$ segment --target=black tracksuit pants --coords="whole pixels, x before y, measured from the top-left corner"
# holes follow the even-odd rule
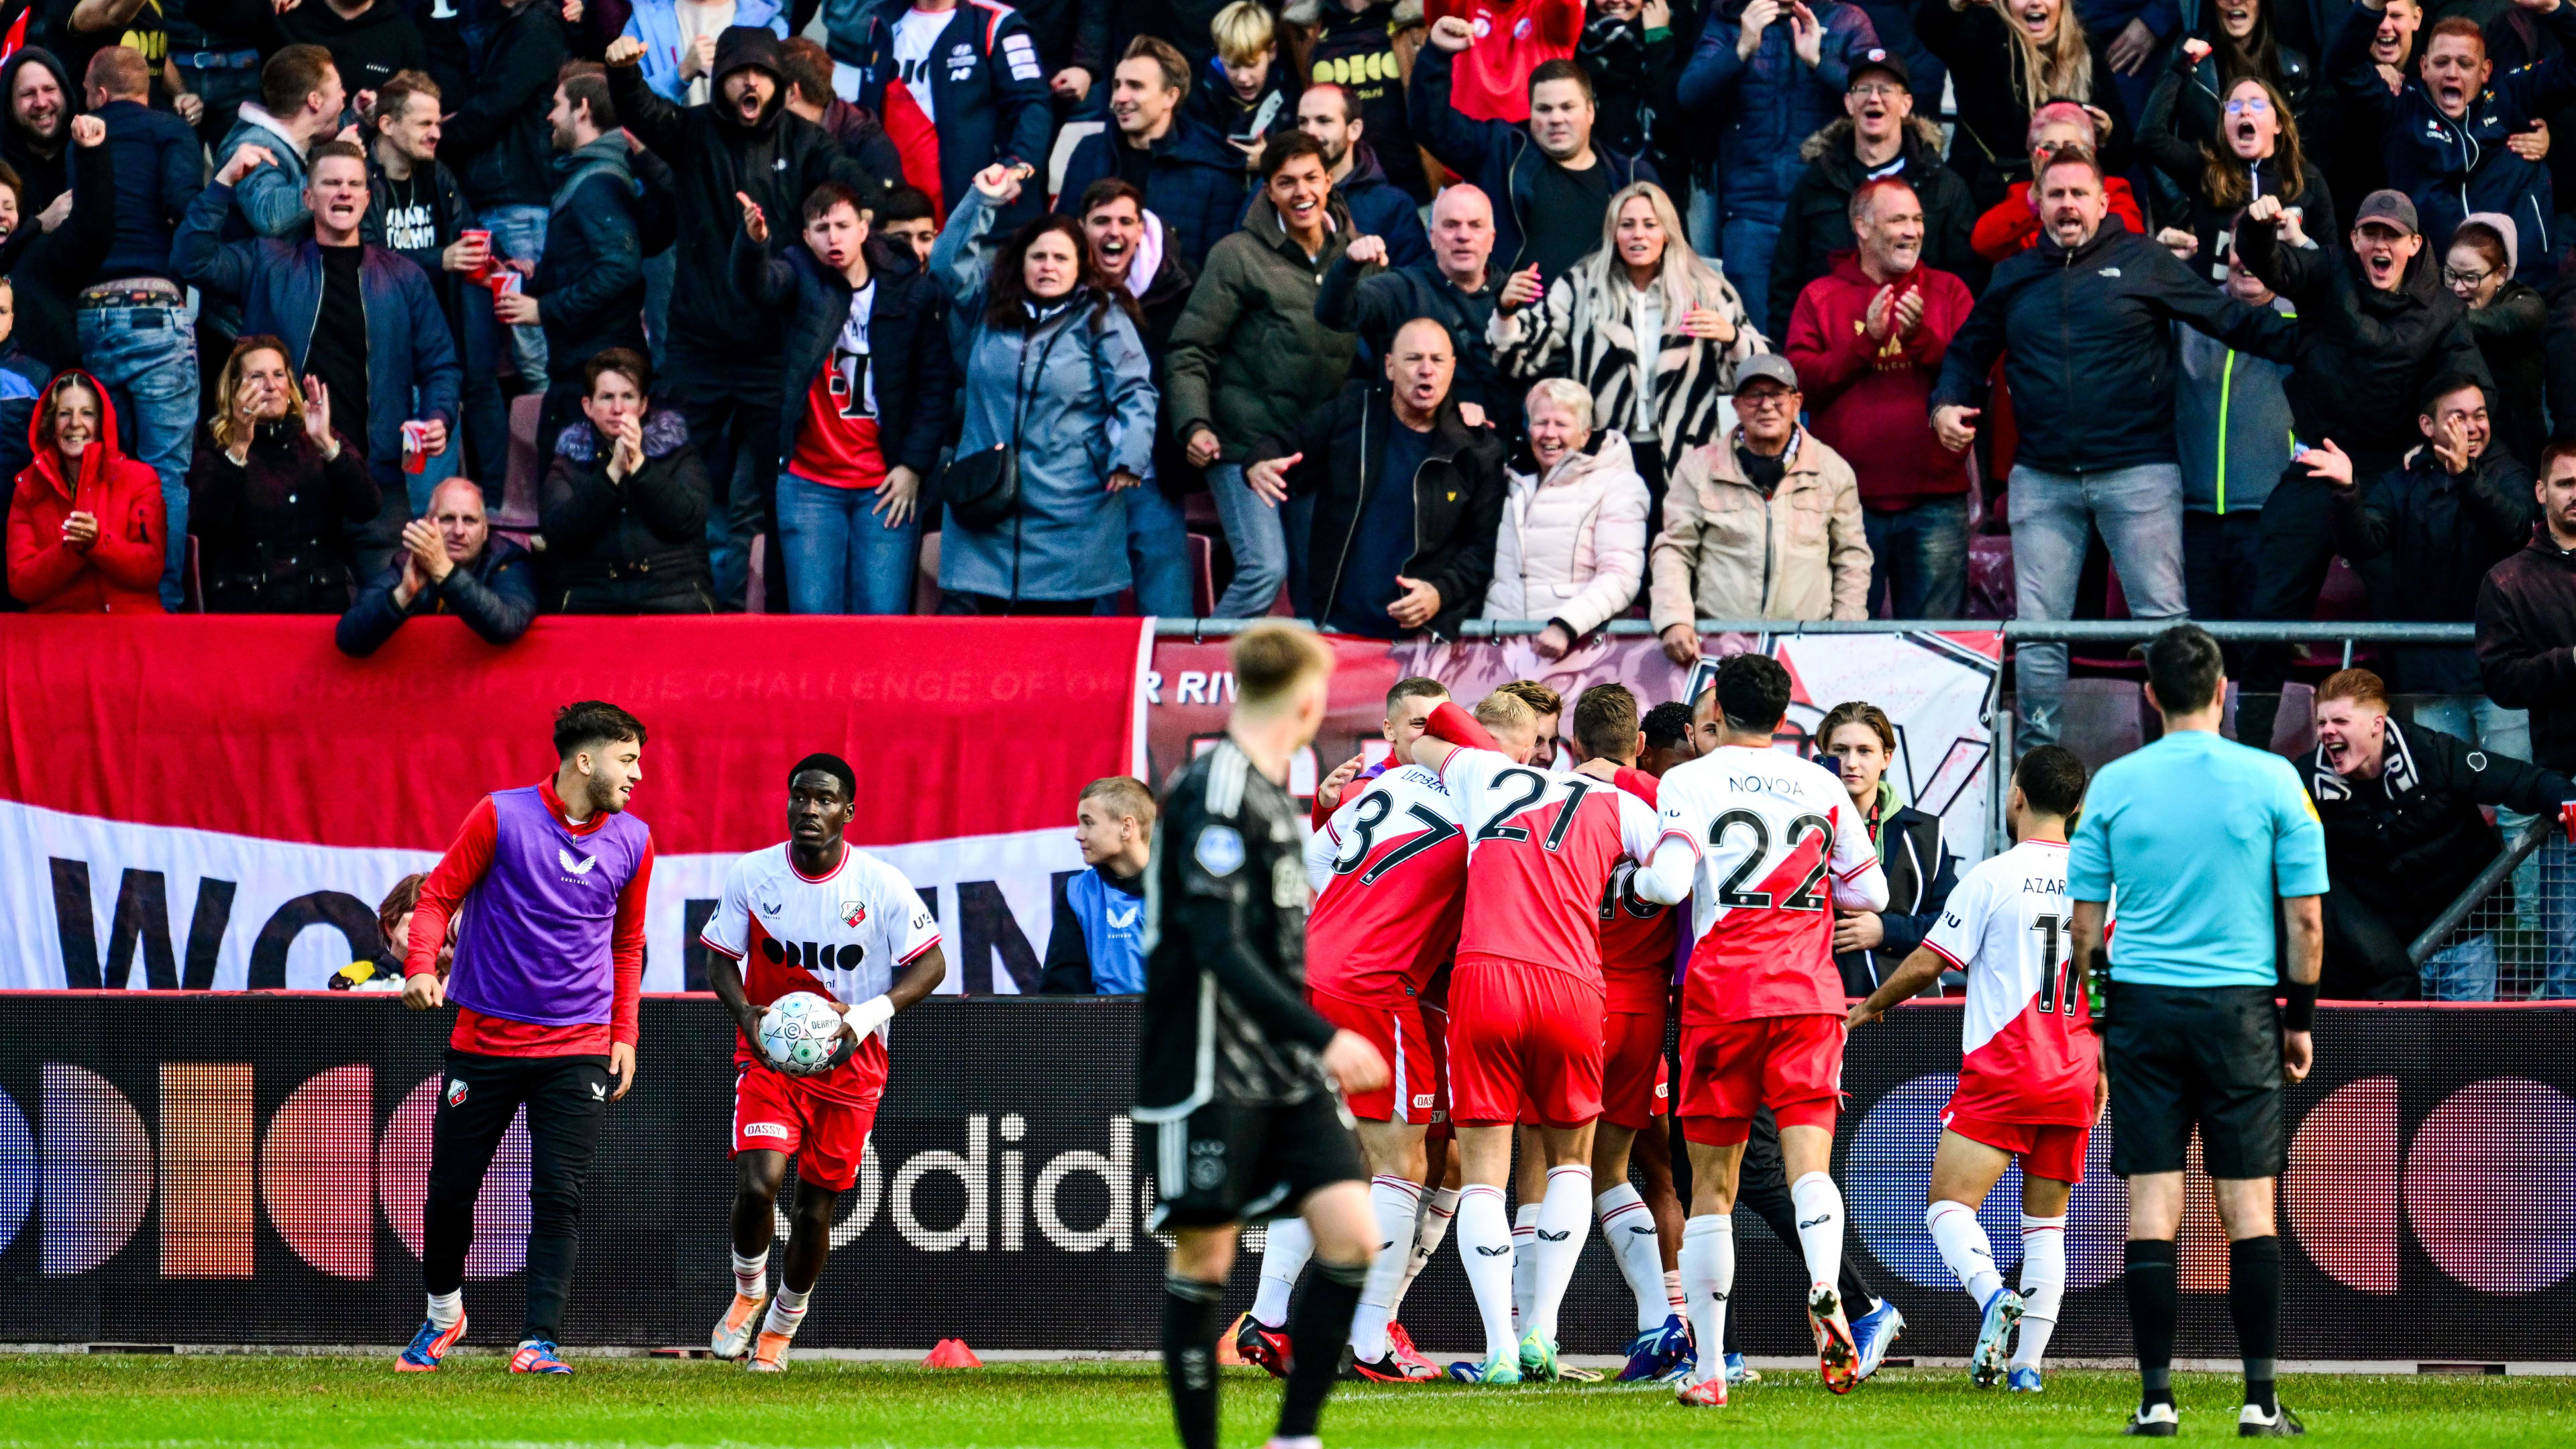
[[[460,1289],[474,1229],[475,1203],[492,1160],[518,1109],[525,1106],[530,1150],[529,1221],[525,1268],[525,1314],[521,1340],[560,1341],[562,1311],[576,1259],[583,1188],[604,1120],[612,1078],[603,1056],[502,1057],[449,1050],[432,1129],[432,1148],[423,1223],[423,1282],[433,1296]]]

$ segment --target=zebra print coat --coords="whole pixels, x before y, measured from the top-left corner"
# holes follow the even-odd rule
[[[1634,292],[1620,272],[1603,275],[1588,259],[1556,279],[1542,305],[1494,315],[1488,329],[1499,369],[1526,382],[1549,376],[1567,377],[1587,387],[1594,401],[1593,426],[1631,432],[1639,384],[1638,345],[1631,309]],[[1734,392],[1736,364],[1745,357],[1773,349],[1749,323],[1740,295],[1720,276],[1718,309],[1736,326],[1735,339],[1725,345],[1681,332],[1682,309],[1667,306],[1659,339],[1653,390],[1654,438],[1667,471],[1683,453],[1715,436],[1720,424],[1719,400]]]

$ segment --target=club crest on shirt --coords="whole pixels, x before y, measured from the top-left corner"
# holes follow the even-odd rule
[[[1230,875],[1244,863],[1245,851],[1241,837],[1233,828],[1222,825],[1208,825],[1199,832],[1192,852],[1198,864],[1212,876],[1222,878]]]
[[[864,901],[846,900],[839,904],[840,917],[846,926],[857,927],[867,919],[867,909]]]

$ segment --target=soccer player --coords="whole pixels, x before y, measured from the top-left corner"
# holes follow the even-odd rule
[[[1833,906],[1885,909],[1886,881],[1867,833],[1837,775],[1772,747],[1793,690],[1786,668],[1764,655],[1742,654],[1727,659],[1695,708],[1716,729],[1713,747],[1665,774],[1658,788],[1663,835],[1634,885],[1642,899],[1673,902],[1695,895],[1694,944],[1682,988],[1680,1109],[1692,1167],[1693,1201],[1679,1260],[1701,1365],[1720,1343],[1735,1267],[1731,1217],[1753,1114],[1767,1105],[1777,1119],[1801,1252],[1811,1280],[1806,1299],[1825,1385],[1845,1394],[1858,1382],[1859,1358],[1837,1286],[1845,1217],[1841,1194],[1829,1174],[1844,1030],[1844,999],[1831,951]],[[1681,1384],[1676,1395],[1686,1406],[1724,1406],[1727,1376],[1718,1371]]]
[[[553,729],[559,767],[550,781],[491,793],[478,802],[422,886],[408,935],[403,1000],[413,1010],[459,1006],[446,1053],[423,1212],[422,1270],[428,1316],[396,1363],[400,1371],[433,1371],[468,1329],[461,1292],[477,1197],[494,1153],[522,1105],[532,1152],[523,1326],[509,1365],[512,1373],[570,1373],[558,1350],[561,1314],[576,1259],[581,1196],[609,1101],[621,1100],[634,1083],[646,902],[653,858],[650,830],[625,808],[640,779],[644,725],[612,704],[585,700],[558,710]],[[436,968],[452,917],[461,920],[451,974],[443,982]]]
[[[1851,1029],[1879,1020],[1888,1007],[1926,990],[1947,967],[1967,973],[1962,1066],[1931,1167],[1926,1224],[1945,1263],[1981,1309],[1981,1327],[1971,1362],[1972,1381],[1987,1389],[2006,1376],[2005,1341],[2018,1321],[2019,1337],[2009,1362],[2012,1392],[2042,1392],[2041,1365],[2066,1282],[2065,1233],[2070,1192],[2082,1178],[2090,1129],[2107,1099],[2088,994],[2065,943],[2070,911],[2065,896],[2067,826],[2082,798],[2087,775],[2078,757],[2053,744],[2025,753],[2016,767],[2006,809],[2015,847],[1976,866],[1954,892],[1924,942],[1848,1016]],[[1976,1210],[2015,1158],[2023,1167],[2020,1293],[2005,1288]]]
[[[1644,858],[1657,838],[1653,809],[1601,777],[1617,773],[1606,760],[1584,768],[1591,774],[1556,774],[1528,766],[1497,748],[1489,723],[1535,737],[1537,721],[1528,703],[1499,689],[1470,714],[1453,703],[1440,705],[1412,749],[1416,762],[1436,771],[1458,803],[1470,853],[1460,939],[1449,991],[1451,1101],[1465,1180],[1455,1228],[1488,1339],[1485,1359],[1467,1372],[1486,1384],[1556,1377],[1556,1314],[1594,1212],[1589,1162],[1593,1124],[1600,1114],[1603,989],[1597,909],[1620,857]],[[1516,1336],[1513,1323],[1513,1236],[1502,1206],[1515,1126],[1526,1110],[1541,1126],[1547,1178],[1536,1226],[1533,1310]]]
[[[2070,850],[2067,884],[2077,980],[2096,980],[2107,904],[2117,890],[2119,924],[2105,988],[2103,1047],[2116,1130],[2111,1168],[2129,1181],[2125,1290],[2142,1378],[2141,1402],[2128,1433],[2169,1438],[2179,1429],[2169,1374],[2178,1305],[2176,1236],[2183,1210],[2186,1149],[2197,1127],[2221,1222],[2230,1237],[2229,1300],[2246,1376],[2240,1436],[2302,1434],[2300,1421],[2278,1402],[2275,1385],[2282,1258],[2274,1220],[2275,1181],[2287,1161],[2281,1090],[2305,1078],[2314,1059],[2310,1031],[2322,960],[2322,898],[2329,888],[2323,829],[2293,766],[2284,758],[2221,737],[2225,684],[2220,647],[2206,631],[2185,623],[2160,633],[2146,649],[2148,699],[2164,717],[2162,738],[2105,766],[2094,781]],[[2276,919],[2286,931],[2288,960],[2276,960]],[[2275,1010],[2275,984],[2285,982],[2286,1009]]]
[[[1147,891],[1147,964],[1135,1120],[1151,1128],[1156,1202],[1148,1227],[1173,1231],[1160,1334],[1167,1380],[1184,1449],[1214,1449],[1218,1442],[1217,1313],[1245,1216],[1300,1215],[1313,1236],[1317,1273],[1301,1298],[1291,1329],[1291,1364],[1272,1447],[1310,1449],[1378,1242],[1359,1145],[1337,1093],[1368,1094],[1388,1084],[1388,1064],[1362,1035],[1335,1027],[1303,1000],[1305,927],[1310,888],[1301,857],[1295,807],[1284,787],[1292,757],[1312,741],[1324,717],[1333,654],[1308,630],[1265,622],[1236,635],[1229,653],[1239,693],[1223,739],[1171,778],[1157,824]]]
[[[1314,799],[1312,825],[1319,831],[1341,803],[1342,792],[1353,783],[1364,783],[1410,761],[1409,747],[1427,728],[1430,712],[1450,697],[1447,688],[1438,681],[1424,677],[1409,677],[1399,680],[1388,692],[1382,732],[1391,747],[1389,756],[1375,765],[1365,765],[1365,752],[1350,758],[1319,783]]]
[[[856,772],[838,756],[819,752],[796,763],[787,780],[788,841],[741,857],[728,871],[718,906],[699,937],[709,949],[708,982],[738,1027],[731,1150],[739,1177],[730,1223],[735,1296],[710,1337],[710,1351],[719,1359],[740,1359],[750,1347],[749,1371],[781,1372],[829,1250],[838,1196],[854,1184],[887,1079],[886,1027],[891,1017],[933,993],[947,972],[937,922],[908,881],[893,867],[844,843],[856,815]],[[775,1069],[759,1049],[759,1024],[768,1005],[796,991],[817,994],[839,1005],[853,1056],[819,1076],[791,1077]],[[799,1181],[787,1255],[775,1298],[767,1295],[767,1268],[778,1194],[790,1154],[797,1156]]]

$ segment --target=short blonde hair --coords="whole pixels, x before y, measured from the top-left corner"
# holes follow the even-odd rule
[[[1235,0],[1216,13],[1211,22],[1210,31],[1218,57],[1229,65],[1247,65],[1259,60],[1275,48],[1276,30],[1272,12],[1255,0]]]
[[[1133,818],[1142,828],[1150,829],[1157,815],[1157,808],[1151,793],[1142,781],[1129,776],[1113,776],[1095,780],[1086,785],[1079,794],[1077,804],[1099,799],[1115,818]]]
[[[1540,380],[1530,388],[1525,401],[1525,409],[1532,410],[1544,399],[1572,412],[1577,418],[1579,426],[1589,432],[1593,423],[1593,400],[1589,389],[1572,379],[1551,377]]]
[[[1512,695],[1525,703],[1531,709],[1533,725],[1539,716],[1563,714],[1564,700],[1559,692],[1537,681],[1523,679],[1511,681],[1498,687],[1495,693]]]
[[[1255,624],[1235,637],[1229,651],[1238,700],[1247,707],[1262,708],[1280,703],[1310,677],[1329,676],[1335,664],[1333,653],[1312,630],[1283,622],[1267,621]]]
[[[1509,731],[1535,735],[1539,714],[1524,697],[1507,684],[1479,701],[1474,710],[1475,718],[1490,731]]]

